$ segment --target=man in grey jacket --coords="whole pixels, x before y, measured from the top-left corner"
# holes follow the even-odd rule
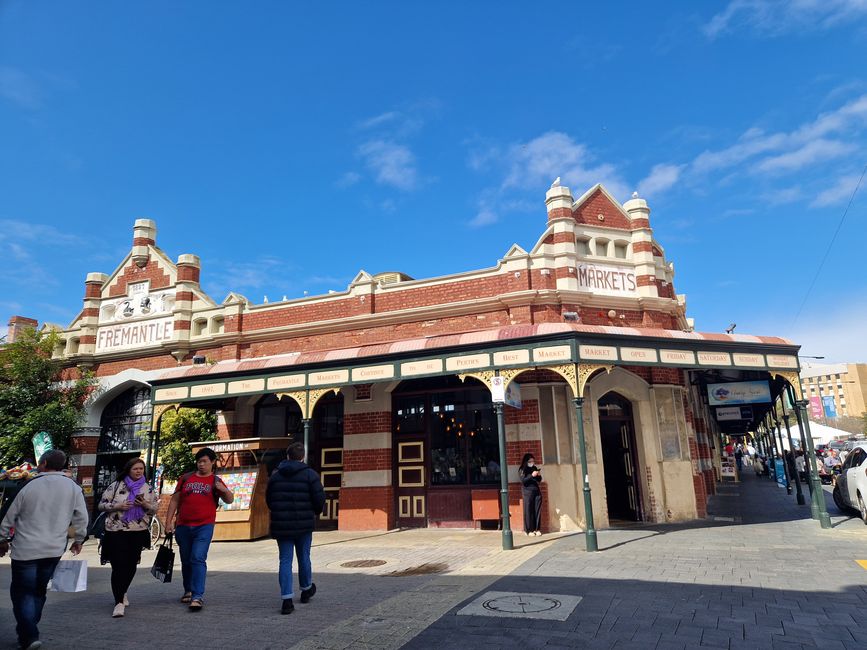
[[[39,476],[31,480],[17,495],[0,525],[0,557],[5,556],[11,546],[11,570],[12,576],[10,592],[19,644],[22,649],[33,650],[40,647],[38,626],[46,599],[47,585],[66,547],[68,528],[72,525],[75,530],[75,539],[70,549],[74,555],[79,552],[85,539],[88,521],[85,502],[81,488],[62,472],[67,460],[65,452],[53,450],[43,454],[38,465]],[[14,537],[9,537],[14,528]]]

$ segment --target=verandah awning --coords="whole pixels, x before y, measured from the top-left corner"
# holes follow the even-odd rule
[[[372,345],[179,367],[168,371],[152,382],[154,388],[153,399],[155,404],[176,404],[247,395],[328,388],[454,374],[465,374],[521,368],[526,369],[566,364],[650,366],[692,369],[749,370],[791,375],[799,370],[797,354],[800,347],[785,339],[737,334],[699,333],[646,328],[594,326],[577,323],[546,323],[534,325],[518,325],[458,334],[414,338]]]

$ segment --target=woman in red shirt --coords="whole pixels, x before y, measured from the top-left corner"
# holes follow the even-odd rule
[[[216,455],[211,448],[203,448],[195,455],[197,470],[182,477],[178,483],[169,505],[166,517],[166,533],[174,532],[178,543],[181,559],[184,593],[181,602],[188,603],[191,611],[202,610],[207,568],[207,555],[213,534],[218,500],[222,499],[227,504],[233,502],[233,494],[213,472]]]

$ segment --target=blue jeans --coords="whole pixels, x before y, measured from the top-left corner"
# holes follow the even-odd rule
[[[13,606],[13,612],[17,623],[16,630],[20,644],[25,647],[39,638],[38,626],[46,599],[47,585],[53,574],[60,559],[60,557],[22,561],[12,559],[11,564],[11,580],[10,593]]]
[[[312,585],[312,569],[310,555],[312,540],[312,532],[292,538],[277,538],[279,553],[279,581],[282,599],[288,599],[293,597],[293,550],[297,557],[299,584],[301,590],[308,590]]]
[[[178,525],[175,530],[175,538],[178,544],[181,560],[184,591],[192,594],[192,600],[202,599],[204,594],[207,570],[207,555],[214,531],[214,523],[205,525],[197,526]]]

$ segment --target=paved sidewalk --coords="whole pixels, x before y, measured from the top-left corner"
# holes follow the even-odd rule
[[[192,615],[178,600],[181,594],[179,558],[175,566],[177,584],[162,585],[148,574],[156,551],[146,551],[129,594],[131,604],[124,619],[111,619],[110,570],[99,565],[95,542],[88,542],[82,555],[89,563],[89,585],[86,593],[70,594],[50,593],[40,630],[46,648],[155,648],[181,644],[186,648],[287,648],[297,643],[309,648],[342,648],[355,647],[398,648],[458,603],[527,560],[556,538],[519,541],[517,551],[502,553],[499,532],[413,530],[382,533],[315,533],[312,555],[317,594],[308,605],[297,604],[294,614],[281,617],[277,572],[278,555],[274,540],[212,544],[208,560],[209,570],[204,612]],[[14,622],[6,588],[9,583],[9,557],[0,562],[0,648],[15,648]],[[360,561],[377,566],[344,567]]]
[[[768,480],[747,476],[741,484],[725,484],[710,505],[710,520],[699,525],[645,526],[599,533],[601,553],[586,554],[571,540],[559,540],[513,572],[490,585],[490,591],[581,596],[582,600],[565,621],[456,614],[472,599],[465,600],[405,646],[410,649],[459,644],[489,648],[539,647],[669,649],[703,647],[734,648],[867,648],[867,571],[855,561],[867,558],[867,526],[830,505],[834,529],[825,532],[810,518],[809,506],[797,506],[794,498]]]
[[[487,648],[593,647],[688,648],[703,646],[731,648],[867,648],[867,627],[862,623],[867,602],[867,572],[854,561],[867,558],[867,526],[829,504],[835,529],[823,532],[809,517],[809,506],[798,506],[770,481],[748,477],[739,485],[726,484],[710,505],[711,519],[688,525],[651,525],[599,532],[600,553],[586,554],[582,534],[529,538],[518,535],[516,551],[502,552],[498,532],[422,530],[382,533],[316,533],[313,552],[314,574],[319,591],[309,605],[297,605],[293,615],[280,617],[276,545],[270,539],[249,543],[215,543],[211,550],[205,612],[191,615],[179,602],[180,585],[160,585],[147,573],[155,552],[147,552],[129,595],[132,603],[124,619],[113,619],[107,568],[99,567],[92,542],[84,550],[91,568],[89,591],[79,594],[50,594],[41,628],[46,648],[155,648],[178,644],[188,648],[422,648],[478,645]],[[583,598],[564,621],[456,614],[459,610],[489,591],[565,595]],[[8,595],[0,594],[0,649],[14,648],[14,627]],[[0,589],[9,584],[9,559],[0,560]],[[344,566],[361,561],[369,566]]]

